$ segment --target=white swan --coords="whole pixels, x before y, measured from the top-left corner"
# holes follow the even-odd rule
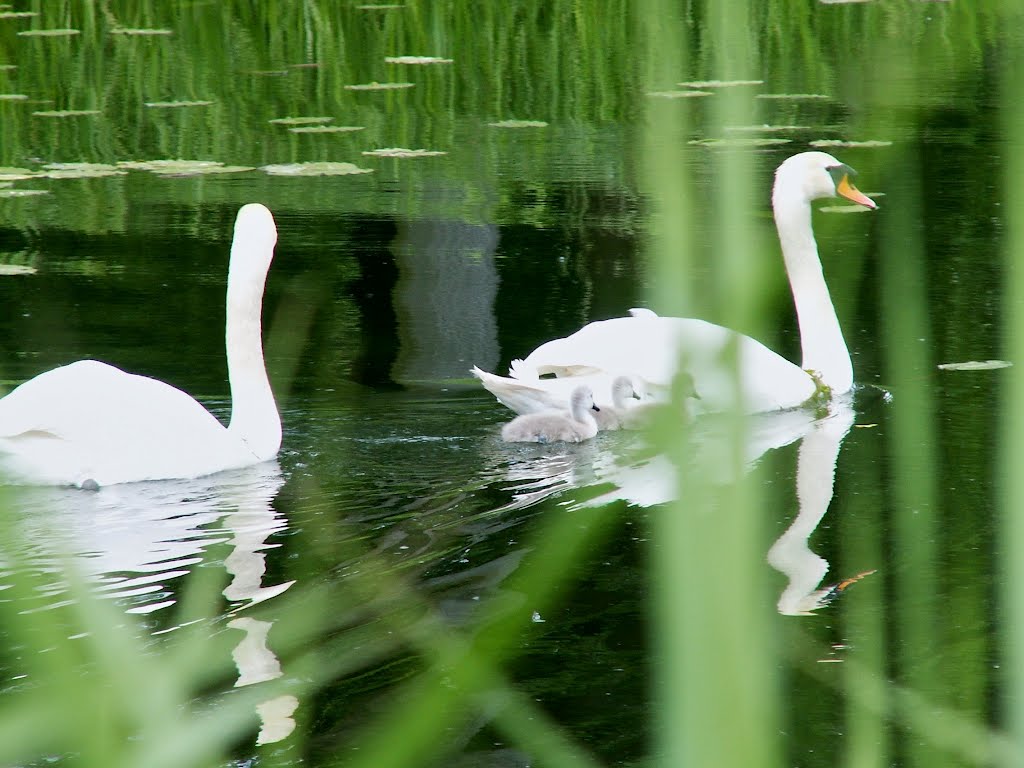
[[[811,224],[811,200],[838,195],[873,210],[877,204],[854,187],[850,180],[855,171],[824,152],[805,152],[788,158],[777,168],[772,197],[774,215],[799,322],[803,359],[801,367],[793,364],[752,338],[699,319],[660,317],[647,310],[635,311],[632,316],[592,322],[570,336],[544,343],[524,359],[512,361],[511,377],[496,376],[476,368],[472,371],[498,400],[519,414],[566,405],[571,390],[582,382],[590,386],[600,407],[611,401],[611,384],[618,375],[627,374],[637,377],[649,395],[665,398],[680,364],[691,374],[701,411],[720,411],[738,407],[751,414],[800,406],[818,393],[837,395],[851,390],[853,381],[852,364],[823,275]],[[737,345],[740,370],[740,392],[736,391],[734,375],[722,363],[722,354],[731,342]]]
[[[128,373],[102,362],[86,359],[39,374],[0,399],[0,477],[22,484],[96,486],[146,480],[199,477],[272,459],[281,444],[281,423],[265,369],[261,333],[261,308],[265,282],[278,235],[271,212],[261,204],[248,204],[238,211],[231,250],[226,303],[226,352],[232,400],[231,424],[226,428],[191,396],[159,380]]]
[[[571,395],[569,413],[558,410],[536,412],[518,416],[510,422],[504,425],[501,431],[502,439],[507,442],[580,442],[594,437],[598,431],[598,424],[591,412],[599,410],[594,403],[592,393],[587,386],[578,386]]]

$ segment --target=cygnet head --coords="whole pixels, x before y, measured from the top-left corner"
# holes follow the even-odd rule
[[[589,410],[599,412],[600,408],[594,403],[592,390],[588,386],[582,385],[573,390],[570,401],[570,410],[574,417],[585,413]]]
[[[626,407],[630,399],[641,399],[642,395],[640,389],[634,379],[629,376],[622,375],[617,377],[613,380],[611,388],[612,402],[616,409],[621,409]]]
[[[773,192],[773,202],[780,203],[780,198],[797,196],[806,202],[817,199],[839,196],[871,209],[877,208],[877,204],[853,186],[852,179],[857,173],[852,168],[826,153],[817,151],[810,151],[791,156],[782,163],[776,170]]]

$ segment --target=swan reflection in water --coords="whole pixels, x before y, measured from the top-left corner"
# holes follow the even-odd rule
[[[807,408],[750,416],[743,445],[744,469],[748,469],[770,450],[801,441],[797,452],[796,493],[799,512],[787,530],[776,540],[767,553],[767,562],[789,579],[776,605],[780,613],[787,615],[808,615],[832,601],[844,588],[872,571],[862,573],[829,586],[820,586],[828,570],[829,562],[809,549],[809,538],[825,515],[832,500],[836,466],[842,443],[854,424],[855,414],[849,395],[832,400],[825,415]],[[604,434],[586,444],[566,446],[553,454],[550,446],[519,453],[519,459],[506,469],[505,478],[514,482],[514,497],[508,508],[523,508],[559,491],[591,487],[602,489],[582,503],[591,506],[621,500],[641,508],[675,501],[679,479],[673,460],[660,453],[638,459],[623,457],[621,433]],[[727,468],[735,465],[729,458],[733,448],[729,427],[713,415],[696,420],[689,432],[699,476],[715,484],[736,481]],[[507,454],[510,446],[501,446]]]
[[[61,571],[64,559],[70,555],[78,572],[100,596],[124,601],[128,613],[151,614],[176,604],[174,582],[205,561],[212,546],[225,546],[230,550],[222,563],[231,579],[223,591],[234,617],[226,625],[244,634],[232,654],[239,673],[236,688],[282,676],[280,664],[265,642],[272,623],[242,615],[247,608],[287,591],[293,582],[265,585],[265,551],[279,546],[266,540],[288,526],[285,518],[274,509],[273,501],[285,481],[276,460],[196,479],[133,483],[107,486],[93,493],[72,488],[23,487],[11,492],[9,501],[22,534],[14,540],[28,542],[21,559],[31,568],[49,573]],[[284,739],[296,725],[291,716],[299,702],[292,696],[282,696],[263,703],[256,709],[262,721],[258,744]],[[40,596],[41,609],[66,599],[66,585],[52,582],[48,591]],[[159,630],[164,633],[178,628],[173,626]]]

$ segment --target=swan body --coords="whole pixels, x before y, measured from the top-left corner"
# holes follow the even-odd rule
[[[594,437],[598,431],[598,424],[592,413],[599,411],[593,400],[592,392],[585,386],[577,386],[570,397],[570,409],[568,413],[558,410],[542,411],[518,416],[503,426],[501,433],[503,440],[507,442],[580,442]]]
[[[265,369],[261,333],[261,310],[265,281],[278,235],[271,211],[258,203],[241,207],[236,220],[229,267],[225,340],[232,400],[231,422],[227,428],[188,394],[162,381],[126,372],[100,361],[84,360],[50,370],[20,385],[0,400],[0,477],[22,484],[96,486],[147,480],[193,478],[259,463],[274,458],[281,444],[281,423]]]
[[[822,391],[835,396],[849,391],[853,384],[852,364],[823,275],[811,224],[811,200],[839,195],[870,209],[878,206],[850,183],[853,170],[824,152],[805,152],[788,158],[777,168],[772,198],[774,216],[799,322],[803,359],[799,367],[752,338],[700,319],[661,317],[648,310],[631,310],[631,316],[592,322],[570,336],[546,342],[521,360],[513,360],[508,378],[473,369],[474,373],[497,399],[519,414],[564,405],[574,385],[584,383],[592,388],[597,404],[611,403],[613,383],[618,375],[631,374],[651,396],[666,400],[674,377],[681,369],[692,376],[695,395],[702,411],[722,411],[738,407],[749,414],[799,407]],[[738,380],[724,360],[735,348],[740,372]]]

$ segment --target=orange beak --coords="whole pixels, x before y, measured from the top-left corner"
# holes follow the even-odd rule
[[[844,174],[842,178],[835,188],[838,195],[853,202],[864,206],[870,209],[877,209],[877,204],[872,200],[860,191],[851,183],[847,174]]]

